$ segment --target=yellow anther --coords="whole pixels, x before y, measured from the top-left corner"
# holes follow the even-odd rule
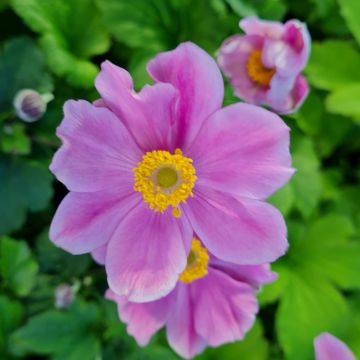
[[[155,211],[164,212],[168,206],[172,207],[172,213],[174,217],[181,217],[181,210],[177,207],[181,202],[185,203],[188,196],[193,196],[192,190],[196,180],[195,169],[192,163],[192,159],[184,156],[180,149],[176,149],[174,154],[163,150],[155,150],[147,153],[143,156],[142,161],[138,163],[137,167],[133,169],[135,178],[134,190],[142,193],[143,200],[148,203],[150,208]]]
[[[203,277],[208,274],[207,266],[208,268],[209,257],[208,253],[205,247],[203,247],[198,239],[194,238],[193,237],[191,249],[187,261],[187,265],[184,271],[179,275],[179,280],[185,283],[190,283],[195,280]]]
[[[262,54],[261,50],[254,50],[249,56],[247,62],[246,67],[248,75],[252,80],[260,85],[265,87],[269,86],[271,80],[275,72],[275,68],[267,68],[263,65],[262,60]]]

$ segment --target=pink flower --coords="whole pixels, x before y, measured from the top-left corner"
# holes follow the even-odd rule
[[[277,112],[282,113],[290,113],[295,111],[303,102],[309,91],[308,85],[304,77],[300,74],[307,62],[310,50],[310,37],[306,25],[296,20],[291,20],[283,24],[276,22],[259,20],[255,17],[249,17],[240,21],[240,26],[244,31],[246,35],[235,35],[225,40],[218,52],[218,62],[224,73],[228,76],[237,96],[250,103],[258,105],[262,104],[267,105]]]
[[[138,303],[130,302],[124,297],[119,296],[110,290],[106,292],[106,297],[116,302],[120,319],[126,323],[128,333],[134,337],[140,346],[144,346],[149,342],[154,333],[165,326],[169,344],[181,357],[190,358],[199,353],[208,345],[215,346],[242,339],[254,323],[258,307],[256,293],[260,285],[271,282],[277,278],[276,274],[270,271],[268,265],[243,266],[227,263],[215,258],[201,245],[200,241],[194,238],[186,269],[182,273],[174,290],[168,295],[156,301],[144,303]]]
[[[341,341],[332,335],[328,333],[323,333],[316,337],[314,341],[315,348],[316,360],[357,360],[353,354],[347,346]]]
[[[70,191],[58,208],[50,228],[50,237],[55,244],[74,254],[80,254],[95,251],[95,256],[106,248],[105,266],[110,288],[119,295],[127,295],[131,301],[147,301],[154,300],[170,292],[186,264],[193,232],[197,233],[212,253],[220,259],[244,265],[254,265],[273,261],[287,250],[286,227],[281,214],[263,200],[289,180],[293,172],[289,150],[289,129],[277,115],[252,105],[238,104],[221,109],[223,98],[223,83],[219,69],[211,57],[193,43],[183,43],[174,50],[160,54],[148,64],[148,70],[156,83],[152,86],[145,86],[138,94],[134,90],[129,73],[107,61],[102,64],[102,69],[96,80],[96,86],[102,98],[95,106],[85,101],[67,101],[64,107],[65,117],[56,132],[64,143],[54,156],[50,169]]]

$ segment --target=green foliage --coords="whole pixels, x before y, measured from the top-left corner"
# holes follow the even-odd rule
[[[49,66],[55,74],[66,77],[71,84],[84,87],[91,87],[96,74],[98,70],[96,66],[88,60],[90,57],[104,53],[110,47],[109,36],[105,31],[97,10],[92,0],[78,0],[73,2],[58,0],[11,0],[11,5],[16,12],[34,32],[41,34],[40,42],[44,50]]]
[[[285,256],[271,266],[280,276],[274,283],[263,287],[259,294],[261,308],[256,324],[243,341],[208,349],[196,359],[313,360],[313,338],[323,331],[328,331],[346,341],[360,358],[360,191],[359,187],[360,117],[360,50],[360,1],[354,0],[117,0],[0,0],[0,359],[29,359],[39,356],[52,360],[179,359],[167,344],[164,330],[157,334],[146,348],[139,347],[118,318],[116,306],[102,297],[107,287],[105,270],[94,263],[89,255],[74,256],[54,246],[48,239],[49,225],[55,210],[65,193],[63,186],[54,180],[47,167],[60,143],[54,133],[63,116],[62,105],[69,98],[94,100],[98,97],[93,82],[102,61],[108,59],[130,71],[137,89],[152,81],[146,71],[146,63],[160,51],[172,49],[183,41],[192,40],[213,55],[227,37],[241,32],[237,24],[242,17],[253,15],[272,20],[297,18],[307,23],[313,40],[310,62],[304,72],[311,86],[310,94],[298,113],[283,118],[291,129],[291,150],[295,172],[290,182],[270,197],[269,201],[281,210],[288,226],[290,247]],[[35,123],[25,123],[16,117],[13,105],[15,93],[24,88],[36,89],[40,94],[52,93],[54,97],[43,118]],[[54,299],[57,286],[66,284],[74,292],[75,301],[63,309],[56,308]],[[224,106],[239,101],[226,80]]]

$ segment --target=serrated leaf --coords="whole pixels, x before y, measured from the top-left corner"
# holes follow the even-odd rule
[[[2,156],[0,156],[0,196],[1,200],[0,205],[0,235],[6,234],[19,228],[25,220],[27,210],[34,211],[38,211],[43,209],[47,206],[52,194],[52,177],[47,169],[43,166],[33,162],[26,162],[18,159]]]
[[[1,276],[5,285],[13,291],[16,295],[23,296],[28,295],[35,283],[36,276],[38,269],[38,265],[32,256],[28,245],[23,241],[19,241],[6,237],[2,237],[0,240],[0,262]]]
[[[314,354],[313,343],[314,338],[322,332],[326,331],[335,335],[341,332],[345,326],[349,315],[349,309],[345,300],[339,292],[330,284],[315,274],[302,272],[293,272],[290,280],[281,300],[276,319],[276,329],[278,338],[288,360],[308,360],[313,359]]]
[[[16,93],[21,89],[28,88],[36,90],[41,93],[52,92],[53,88],[52,80],[45,67],[44,57],[32,39],[27,37],[20,37],[8,40],[0,50],[0,112],[12,110],[13,104],[13,99]]]
[[[312,46],[312,50],[309,63],[305,71],[311,84],[321,89],[328,90],[334,90],[341,87],[360,82],[360,73],[359,71],[360,55],[353,46],[351,42],[338,40],[327,40],[327,41],[315,43]],[[339,61],[339,54],[341,54],[341,61]]]
[[[98,70],[97,67],[88,60],[93,56],[101,54],[108,50],[110,43],[109,37],[101,21],[100,16],[94,4],[93,0],[79,0],[75,2],[65,2],[61,0],[54,0],[50,2],[46,0],[11,0],[10,4],[16,12],[32,30],[42,35],[40,42],[46,55],[49,66],[54,73],[60,76],[65,76],[70,83],[77,86],[85,87],[89,87],[93,86],[93,81]]]
[[[357,40],[360,45],[360,23],[359,19],[360,9],[360,2],[357,0],[339,0],[340,7],[342,16],[344,17],[346,21],[348,26]]]

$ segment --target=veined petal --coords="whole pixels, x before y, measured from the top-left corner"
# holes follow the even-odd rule
[[[291,158],[289,150],[289,129],[279,116],[267,110],[247,104],[236,104],[224,108],[209,117],[190,148],[185,153],[193,159],[197,174],[197,185],[211,187],[215,189],[251,198],[264,199],[287,182],[293,173],[291,166]]]
[[[125,296],[131,301],[138,302],[154,300],[169,293],[174,287],[180,274],[186,265],[187,255],[190,248],[192,236],[192,230],[185,217],[178,219],[173,217],[170,208],[163,213],[151,211],[145,203],[141,203],[124,219],[114,234],[108,246],[106,261],[106,269],[110,288],[119,295]]]
[[[242,339],[246,333],[252,326],[255,320],[255,316],[258,311],[258,304],[256,298],[254,289],[248,284],[236,281],[227,275],[210,267],[208,275],[191,284],[191,289],[192,301],[194,308],[194,318],[196,331],[210,346],[218,346],[225,343]]]
[[[107,109],[97,107],[85,101],[78,101],[70,100],[64,104],[64,118],[57,130],[57,135],[62,139],[63,145],[56,153],[50,166],[50,170],[55,174],[57,178],[67,186],[69,190],[80,192],[90,192],[109,189],[115,187],[124,182],[128,182],[133,178],[132,169],[141,158],[141,153],[125,127],[115,115]]]
[[[242,265],[255,265],[273,261],[284,254],[288,246],[286,235],[286,225],[280,212],[272,206],[264,202],[245,198],[236,199],[225,193],[199,186],[194,193],[194,197],[189,199],[186,209],[187,214],[195,232],[211,253],[222,260]]]
[[[182,147],[191,142],[199,130],[206,118],[221,107],[223,99],[224,87],[222,77],[219,69],[215,61],[203,50],[191,42],[181,44],[174,50],[162,53],[157,56],[148,63],[148,70],[153,79],[158,82],[171,84],[178,90],[179,98],[176,109],[176,147]]]
[[[138,145],[144,151],[162,149],[173,150],[171,139],[172,131],[172,124],[174,116],[174,109],[177,93],[175,88],[169,84],[156,84],[153,86],[146,85],[138,94],[133,90],[133,83],[130,74],[122,68],[115,65],[108,61],[104,61],[101,66],[101,71],[97,77],[95,83],[97,89],[107,107],[111,109],[127,127]]]
[[[56,212],[51,224],[49,236],[52,241],[58,246],[73,254],[83,254],[94,250],[107,243],[124,216],[140,201],[139,195],[132,192],[127,189],[116,188],[111,191],[105,191],[89,193],[82,193],[70,192],[61,203]]]

